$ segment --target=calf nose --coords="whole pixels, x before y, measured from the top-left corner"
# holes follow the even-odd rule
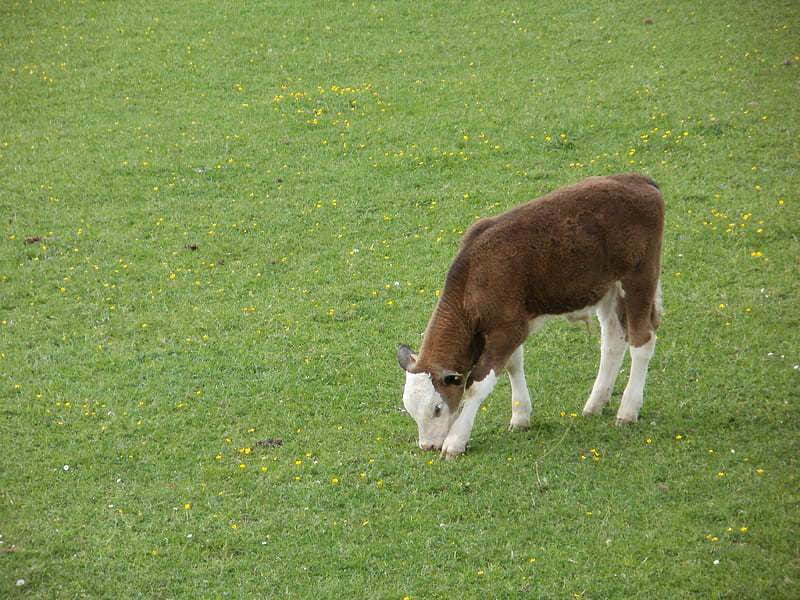
[[[421,449],[426,451],[433,450],[439,450],[440,448],[433,444],[426,444],[420,443],[419,446]]]

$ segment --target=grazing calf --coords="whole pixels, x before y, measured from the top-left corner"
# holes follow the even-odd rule
[[[661,309],[659,272],[664,223],[664,201],[655,181],[643,175],[625,174],[589,178],[507,211],[499,216],[480,219],[468,230],[446,278],[444,289],[426,329],[419,354],[404,345],[399,348],[398,360],[407,373],[402,403],[418,424],[420,448],[441,450],[441,455],[451,458],[464,453],[480,405],[493,389],[502,370],[508,369],[512,393],[511,430],[528,429],[532,407],[524,376],[522,343],[541,325],[554,316],[586,321],[596,312],[601,326],[601,355],[599,372],[582,414],[597,416],[608,402],[626,350],[630,345],[631,372],[616,418],[617,425],[636,423],[641,406],[648,363],[653,354]]]

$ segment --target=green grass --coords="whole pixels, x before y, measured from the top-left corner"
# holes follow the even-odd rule
[[[0,596],[11,598],[296,598],[779,599],[795,597],[800,575],[798,302],[800,15],[794,2],[674,3],[336,2],[48,2],[0,0],[0,178],[0,445]],[[503,379],[479,416],[467,454],[454,462],[415,449],[416,425],[400,411],[403,375],[394,358],[398,342],[418,343],[462,233],[471,222],[587,176],[628,171],[645,172],[660,182],[669,206],[662,275],[666,307],[639,425],[614,429],[611,411],[597,419],[578,418],[598,363],[597,334],[554,322],[529,341],[526,366],[535,401],[533,427],[526,433],[507,433],[509,385]]]

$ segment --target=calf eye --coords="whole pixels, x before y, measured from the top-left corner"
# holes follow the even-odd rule
[[[436,406],[434,412],[434,417],[439,417],[442,411],[442,405],[440,404]]]

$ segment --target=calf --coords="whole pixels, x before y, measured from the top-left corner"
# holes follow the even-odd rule
[[[631,372],[615,421],[619,425],[637,422],[649,361],[653,354],[661,307],[659,274],[664,222],[664,200],[655,181],[641,174],[625,174],[590,178],[555,191],[496,216],[478,220],[464,236],[425,334],[418,354],[403,344],[396,355],[407,374],[402,403],[418,425],[420,448],[439,450],[448,459],[464,453],[480,405],[493,389],[502,370],[507,369],[511,381],[512,430],[528,429],[532,408],[523,370],[523,344],[529,335],[554,316],[586,321],[596,312],[601,326],[601,355],[598,376],[583,409],[583,415],[598,415],[609,401],[626,349],[630,346]]]

